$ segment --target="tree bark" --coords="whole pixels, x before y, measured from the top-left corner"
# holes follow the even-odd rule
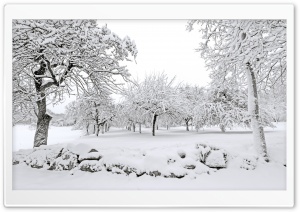
[[[154,114],[153,116],[152,129],[152,135],[155,136],[155,128],[157,117],[159,115]]]
[[[37,127],[34,139],[34,147],[38,147],[41,145],[47,145],[48,132],[49,128],[49,124],[52,118],[51,116],[47,114],[42,111],[39,111],[39,114],[37,123]]]
[[[141,133],[141,123],[139,123],[139,133]]]
[[[248,111],[250,115],[251,119],[251,125],[253,133],[253,135],[254,145],[259,156],[263,157],[263,159],[267,162],[269,161],[265,139],[263,127],[260,124],[259,118],[260,119],[259,111],[258,94],[257,90],[256,79],[255,74],[252,67],[250,63],[249,62],[245,65],[247,65],[247,69],[248,91]]]

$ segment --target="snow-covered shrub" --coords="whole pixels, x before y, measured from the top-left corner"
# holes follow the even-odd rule
[[[78,165],[79,170],[91,172],[95,172],[103,170],[102,169],[102,163],[96,160],[84,160],[86,161],[82,161],[79,165],[79,167]]]
[[[242,163],[240,166],[240,168],[248,170],[254,170],[256,168],[257,164],[257,159],[259,158],[257,158],[253,156],[254,157],[251,157],[243,158]]]
[[[78,166],[78,155],[72,152],[67,149],[63,149],[63,150],[60,157],[58,157],[50,163],[50,167],[49,170],[70,170]]]
[[[26,164],[31,166],[33,168],[41,168],[49,166],[56,158],[60,156],[62,149],[62,147],[58,146],[52,147],[54,146],[41,146],[33,149],[33,152],[26,157],[25,162]]]

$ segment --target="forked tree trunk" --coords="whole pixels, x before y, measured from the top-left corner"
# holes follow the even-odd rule
[[[268,162],[269,161],[265,139],[263,127],[260,124],[260,120],[259,122],[260,117],[259,112],[258,95],[257,90],[256,79],[255,74],[252,67],[250,63],[247,63],[247,69],[248,91],[248,111],[250,115],[251,119],[251,125],[253,133],[254,145],[259,157],[260,156],[263,157],[266,162]]]
[[[38,147],[41,145],[47,145],[47,141],[48,135],[49,124],[52,118],[50,115],[46,114],[46,101],[45,90],[43,90],[42,85],[42,78],[35,78],[35,86],[36,90],[39,95],[39,98],[36,103],[37,103],[38,109],[38,115],[37,126],[34,138],[34,147]],[[44,75],[46,71],[46,63],[41,61],[40,65],[40,69],[34,72],[35,75]]]
[[[152,135],[155,136],[155,131],[157,116],[159,116],[155,114],[153,115],[152,128]]]

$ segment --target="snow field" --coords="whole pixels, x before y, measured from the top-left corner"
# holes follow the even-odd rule
[[[75,131],[65,127],[51,127],[49,135],[54,131],[64,132],[48,138],[50,145],[32,149],[20,150],[13,153],[13,182],[13,189],[285,189],[286,184],[285,179],[286,170],[285,151],[285,123],[279,123],[275,129],[266,128],[266,134],[267,144],[271,161],[269,164],[258,160],[253,153],[252,134],[244,129],[233,129],[225,133],[213,128],[202,130],[197,133],[192,131],[187,132],[182,128],[174,128],[170,130],[161,129],[157,131],[157,136],[152,137],[149,129],[143,129],[141,134],[121,129],[113,128],[108,132],[98,137],[94,135],[82,136],[80,131]],[[32,139],[23,140],[35,131],[28,130],[28,126],[15,126],[14,130],[16,134],[21,128],[23,133],[27,130],[30,134],[24,134],[23,138],[14,136],[14,146],[20,146],[19,142],[26,142],[31,143]]]

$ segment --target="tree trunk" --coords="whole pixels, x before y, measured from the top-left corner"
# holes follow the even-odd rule
[[[167,130],[169,130],[169,125],[166,126]]]
[[[222,132],[225,133],[225,126],[221,124],[220,126],[219,126]]]
[[[106,124],[102,124],[101,127],[101,131],[103,135],[104,133],[104,125]]]
[[[156,130],[158,130],[158,124],[156,124]]]
[[[141,133],[141,123],[139,123],[139,133]]]
[[[263,157],[266,162],[270,161],[269,160],[267,153],[267,149],[265,140],[264,131],[262,126],[260,126],[260,123],[259,118],[260,120],[259,110],[258,95],[257,90],[256,79],[255,74],[252,67],[250,63],[247,63],[247,70],[248,90],[248,111],[250,115],[251,119],[251,125],[253,133],[254,145],[259,156]]]
[[[135,132],[135,123],[132,123],[133,132]]]
[[[99,134],[100,128],[100,124],[97,124],[96,131],[96,136],[100,135]]]
[[[87,123],[86,126],[86,135],[89,135],[89,123]]]
[[[152,135],[155,136],[155,129],[157,117],[159,115],[154,114],[153,116],[152,129]]]
[[[40,109],[40,107],[45,107],[45,110],[46,108],[46,101],[45,99],[45,104],[37,104],[40,105],[38,116],[37,126],[34,139],[34,147],[38,147],[41,145],[47,145],[47,141],[48,135],[49,124],[52,118],[50,115],[46,114],[46,110],[44,111],[43,109]]]
[[[186,123],[186,131],[189,131],[189,121],[185,121]]]
[[[97,133],[96,132],[96,125],[93,125],[93,134]]]
[[[105,132],[108,132],[108,123],[105,123]]]

